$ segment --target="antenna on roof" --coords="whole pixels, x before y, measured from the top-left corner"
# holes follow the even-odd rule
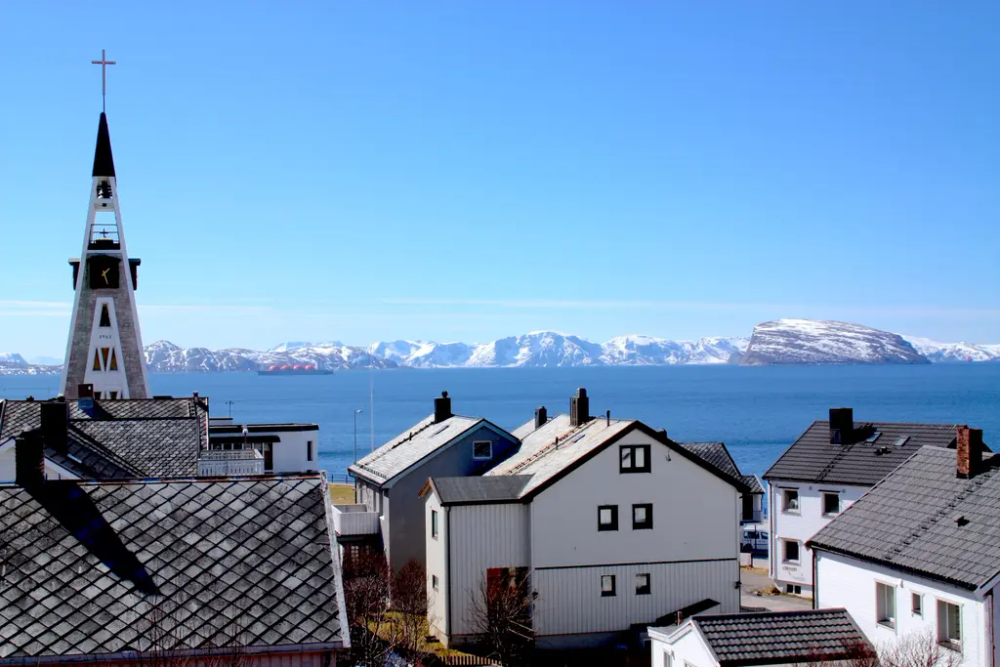
[[[369,367],[370,389],[370,408],[369,412],[370,418],[370,451],[374,452],[374,402],[374,386],[373,363],[373,359],[374,345],[369,355]]]

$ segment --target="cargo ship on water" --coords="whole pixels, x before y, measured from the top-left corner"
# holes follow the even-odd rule
[[[258,375],[329,375],[334,374],[332,370],[319,369],[315,364],[272,364],[266,369],[258,369]]]

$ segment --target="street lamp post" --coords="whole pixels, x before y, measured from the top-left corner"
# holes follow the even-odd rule
[[[364,411],[361,409],[356,409],[354,412],[354,462],[356,463],[358,459],[357,446],[357,415]]]
[[[232,415],[232,406],[234,405],[235,401],[231,400],[227,400],[226,403],[229,409],[229,416],[231,419]]]

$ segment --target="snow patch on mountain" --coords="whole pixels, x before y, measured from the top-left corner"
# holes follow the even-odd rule
[[[901,336],[910,343],[915,349],[934,363],[985,362],[1000,362],[1000,345],[995,344],[979,345],[965,342],[953,343],[943,343],[926,338],[905,335]]]
[[[928,363],[928,359],[922,355],[908,342],[899,335],[856,324],[827,320],[781,319],[759,324],[755,327],[748,346],[740,363],[744,365],[804,365],[827,364],[897,364]]]
[[[639,335],[626,335],[613,338],[602,345],[602,358],[605,363],[611,365],[665,365],[688,364],[717,364],[738,361],[749,343],[749,338],[741,337],[705,337],[695,341],[675,341]]]
[[[395,363],[373,356],[364,348],[345,346],[336,342],[317,344],[292,345],[282,344],[279,351],[271,350],[261,352],[243,348],[232,348],[217,350],[196,347],[185,349],[167,341],[158,341],[145,347],[146,363],[151,372],[204,372],[227,371],[253,371],[267,368],[272,365],[297,364],[312,364],[322,370],[338,370],[372,367],[376,368],[395,367]]]
[[[15,368],[24,368],[28,366],[28,362],[18,353],[0,352],[0,366]]]

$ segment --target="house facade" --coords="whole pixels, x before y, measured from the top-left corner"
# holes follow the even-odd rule
[[[516,437],[483,418],[454,415],[451,410],[451,400],[444,391],[442,396],[436,399],[434,413],[349,467],[348,471],[355,478],[355,500],[369,513],[378,515],[379,534],[390,565],[396,571],[411,559],[424,564],[426,555],[424,509],[418,494],[430,476],[480,476],[518,451],[519,443]],[[336,510],[343,514],[352,513],[350,505]]]
[[[244,451],[255,450],[261,453],[263,472],[285,473],[314,471],[318,470],[319,426],[314,423],[245,424],[235,424],[231,420],[212,417],[209,429],[209,451]]]
[[[876,483],[924,446],[954,447],[956,425],[885,422],[855,422],[852,408],[832,408],[829,421],[816,421],[793,443],[764,475],[768,488],[768,510],[770,531],[769,558],[769,575],[784,592],[813,598],[813,553],[807,545],[809,539],[854,503]]]
[[[810,541],[815,556],[816,606],[845,606],[873,644],[886,645],[929,633],[942,652],[954,654],[964,666],[1000,665],[1000,607],[996,589],[1000,576],[1000,550],[996,547],[1000,530],[1000,456],[985,454],[980,431],[959,427],[957,450],[925,446]]]
[[[428,587],[428,618],[432,633],[449,646],[476,642],[479,628],[476,610],[488,582],[500,572],[526,574],[532,591],[531,628],[539,648],[566,648],[605,644],[618,640],[636,624],[648,624],[683,607],[710,597],[726,612],[739,611],[738,537],[740,494],[749,490],[739,476],[731,476],[639,421],[589,417],[586,406],[565,415],[537,418],[515,431],[522,441],[520,452],[479,479],[433,477],[424,488]],[[691,521],[691,499],[698,499],[698,521]]]

